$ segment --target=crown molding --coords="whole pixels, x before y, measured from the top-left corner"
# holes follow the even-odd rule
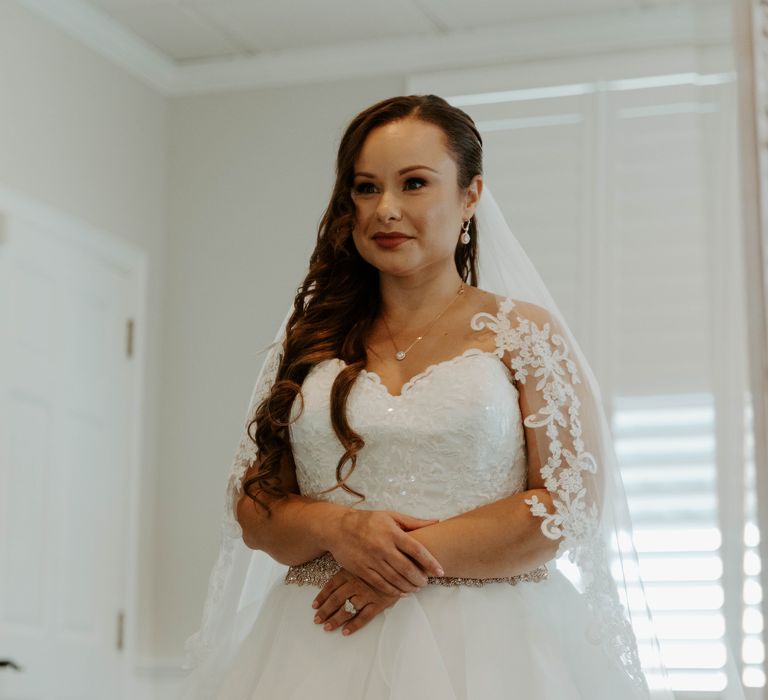
[[[731,42],[731,11],[728,2],[690,2],[586,15],[575,15],[549,20],[536,20],[431,36],[414,36],[383,40],[354,42],[330,46],[265,52],[257,56],[183,63],[173,61],[82,0],[17,0],[56,24],[91,48],[164,94],[175,96],[358,78],[474,67],[507,62],[517,62],[630,49],[649,49],[685,45],[723,45]]]
[[[135,34],[82,0],[17,0],[17,2],[57,25],[68,34],[152,87],[163,93],[169,92],[176,80],[178,65],[161,52],[142,40]]]

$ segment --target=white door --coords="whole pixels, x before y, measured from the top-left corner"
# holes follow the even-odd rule
[[[130,276],[97,251],[49,228],[6,214],[0,240],[0,660],[13,660],[22,670],[0,667],[0,698],[34,700],[101,700],[122,698],[123,664],[121,617],[126,607],[129,538],[128,531],[132,420],[132,361],[126,349],[126,327],[131,299]]]

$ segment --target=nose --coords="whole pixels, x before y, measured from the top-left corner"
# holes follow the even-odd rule
[[[383,222],[392,218],[399,219],[400,217],[400,205],[395,194],[388,191],[385,191],[379,198],[376,209],[376,215],[379,220]]]

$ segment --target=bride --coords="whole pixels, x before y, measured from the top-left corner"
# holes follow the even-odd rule
[[[225,700],[323,698],[365,700],[429,698],[482,700],[515,697],[537,700],[672,698],[638,571],[627,507],[598,385],[554,301],[508,227],[482,179],[482,138],[469,115],[435,95],[386,98],[353,118],[339,145],[336,182],[303,282],[265,360],[256,383],[228,485],[221,549],[211,580],[200,631],[187,641],[189,668],[181,697]]]

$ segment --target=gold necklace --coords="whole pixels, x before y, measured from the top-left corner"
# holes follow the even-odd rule
[[[390,329],[383,314],[382,315],[382,319],[388,332],[396,351],[395,356],[396,360],[402,360],[406,358],[407,353],[417,342],[421,340],[440,317],[460,295],[464,293],[464,283],[461,281],[457,294],[449,303],[432,321],[422,335],[418,336],[415,341],[404,350],[398,350]]]

